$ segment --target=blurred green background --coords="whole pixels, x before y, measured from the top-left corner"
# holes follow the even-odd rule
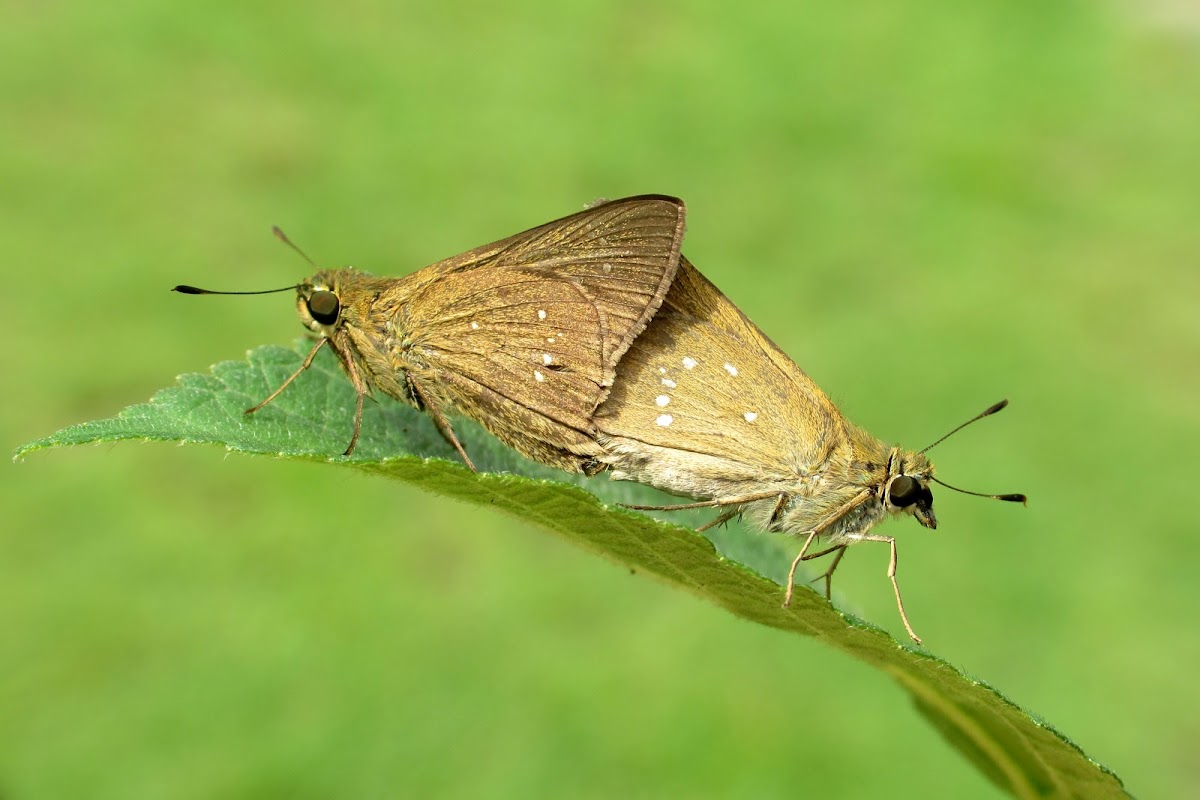
[[[937,533],[896,521],[908,611],[930,648],[1058,727],[1145,797],[1200,792],[1198,557],[1193,458],[1200,436],[1200,19],[1185,4],[912,0],[852,4],[784,3],[184,3],[7,2],[0,11],[0,243],[11,285],[1,426],[8,447],[142,400],[183,373],[301,333],[289,298],[185,298],[166,292],[177,281],[244,290],[288,284],[308,269],[268,234],[277,222],[319,261],[394,275],[576,210],[594,198],[663,191],[689,202],[686,253],[832,395],[847,415],[879,436],[918,448],[1001,396],[1013,407],[937,448],[940,475],[968,489],[1028,492],[1028,510],[941,491]],[[996,796],[996,790],[938,738],[886,676],[812,642],[754,626],[505,518],[340,470],[226,455],[217,449],[125,444],[36,454],[4,471],[0,559],[0,797],[751,796]],[[842,564],[837,602],[903,637],[885,576],[886,549],[862,547]]]

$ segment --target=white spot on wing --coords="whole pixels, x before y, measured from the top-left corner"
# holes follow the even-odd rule
[[[656,423],[660,426],[665,427],[670,425],[673,421],[673,417],[668,414],[661,414],[656,419]]]
[[[685,368],[690,370],[699,364],[696,360],[689,356],[682,359],[682,363]]]
[[[659,369],[660,374],[666,374],[666,369],[661,367]]]
[[[670,401],[670,397],[666,395],[660,395],[656,397],[656,404],[660,407],[664,407],[668,405]]]
[[[472,330],[476,330],[479,328],[479,324],[476,322],[472,322],[471,321],[470,326]]]
[[[540,321],[546,319],[547,315],[546,311],[542,309],[538,309],[537,314]]]
[[[745,412],[744,418],[747,422],[752,423],[757,419],[758,415],[756,412]]]
[[[548,353],[543,353],[543,364],[548,366],[552,364],[554,358]]]
[[[736,377],[738,375],[738,371],[736,367],[729,363],[725,363],[723,366],[726,371],[730,374],[730,376]]]
[[[546,379],[544,375],[540,370],[535,370],[534,373],[535,380],[538,382],[542,382]]]
[[[672,389],[677,388],[677,384],[672,380],[665,378],[661,380],[662,385]]]
[[[554,344],[557,338],[553,337],[548,337],[546,340],[548,344]]]

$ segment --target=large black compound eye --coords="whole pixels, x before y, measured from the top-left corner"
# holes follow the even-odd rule
[[[336,323],[340,312],[340,301],[334,292],[326,290],[315,290],[307,299],[307,307],[314,320],[323,325],[332,325]]]
[[[889,498],[892,505],[899,508],[910,506],[922,496],[922,490],[918,481],[911,477],[902,475],[892,481],[889,491]]]

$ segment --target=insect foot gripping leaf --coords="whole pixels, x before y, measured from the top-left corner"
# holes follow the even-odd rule
[[[891,547],[887,573],[905,629],[914,641],[920,642],[907,617],[896,576],[897,550],[893,537],[870,533],[875,524],[892,515],[909,515],[928,528],[936,528],[930,482],[939,483],[924,450],[915,452],[886,444],[846,420],[820,388],[687,260],[682,258],[678,275],[657,315],[623,359],[612,393],[596,412],[596,424],[605,453],[600,459],[618,480],[637,480],[671,493],[699,498],[701,502],[672,506],[633,506],[661,510],[708,507],[724,510],[707,528],[743,513],[762,528],[803,536],[803,545],[790,570],[784,604],[790,603],[798,563],[830,554],[833,559],[823,575],[828,598],[832,575],[849,544],[878,541]],[[1025,502],[1024,495],[987,495],[998,499]],[[817,552],[810,552],[818,538],[829,545]],[[985,411],[977,419],[1004,408],[1002,402]]]
[[[247,414],[265,407],[310,366],[327,342],[338,356],[356,392],[355,425],[344,455],[351,456],[361,434],[363,398],[375,389],[427,412],[467,465],[475,468],[449,422],[454,411],[476,419],[499,439],[535,461],[579,473],[600,454],[591,415],[610,391],[618,362],[657,311],[676,273],[685,218],[684,203],[673,197],[647,195],[608,202],[437,263],[402,278],[378,278],[350,268],[320,271],[294,287],[301,321],[318,338],[301,367]],[[194,294],[225,294],[178,285],[176,291]]]

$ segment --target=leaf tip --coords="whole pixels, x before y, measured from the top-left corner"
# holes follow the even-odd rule
[[[20,463],[23,459],[25,455],[36,450],[41,449],[45,446],[41,440],[38,440],[20,445],[13,451],[12,458],[12,463]]]

